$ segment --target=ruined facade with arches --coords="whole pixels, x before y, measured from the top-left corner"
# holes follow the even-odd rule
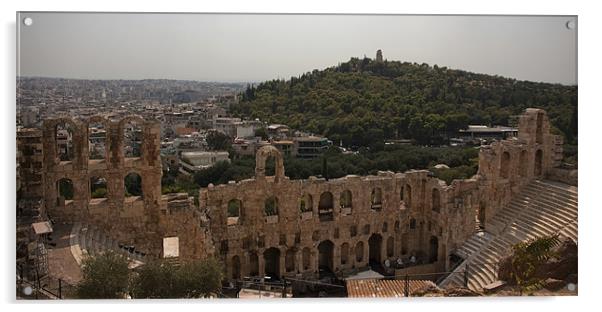
[[[175,234],[178,227],[171,224],[185,212],[184,219],[190,219],[187,214],[192,214],[194,206],[191,198],[186,195],[161,195],[160,125],[158,121],[147,121],[138,116],[132,116],[117,120],[110,120],[100,116],[95,116],[88,119],[73,119],[69,117],[63,117],[44,120],[42,132],[44,183],[44,203],[45,213],[53,219],[63,222],[80,222],[104,228],[115,239],[127,244],[133,245],[151,255],[161,256],[163,237]],[[91,156],[92,145],[97,142],[101,139],[104,146],[102,153]],[[128,137],[127,128],[132,124],[137,125],[136,138]],[[92,128],[97,134],[100,127],[104,132],[104,136],[92,138]],[[65,146],[73,147],[67,158],[65,155]],[[58,135],[59,131],[64,133],[65,128],[69,129],[69,136]],[[204,240],[202,235],[191,237],[191,240]],[[132,142],[137,142],[133,153]],[[171,209],[175,207],[184,207],[184,209]]]
[[[211,185],[199,191],[199,205],[195,206],[187,194],[161,195],[160,126],[158,122],[131,117],[120,120],[109,120],[99,117],[82,120],[66,118],[49,119],[44,122],[43,137],[44,161],[44,194],[46,211],[54,220],[66,222],[83,222],[101,227],[124,243],[131,243],[151,256],[162,257],[162,238],[178,236],[180,259],[187,259],[215,256],[223,261],[227,277],[235,279],[247,276],[316,277],[324,270],[344,275],[377,263],[413,255],[444,270],[448,268],[449,254],[474,233],[478,219],[481,226],[487,227],[489,219],[531,180],[552,175],[562,156],[562,139],[550,133],[550,125],[544,110],[528,109],[519,118],[519,136],[481,147],[478,173],[470,179],[454,180],[449,186],[425,170],[411,170],[403,173],[383,172],[368,176],[348,176],[330,180],[314,177],[303,180],[291,180],[285,174],[283,157],[277,148],[267,145],[257,151],[255,178],[219,185]],[[101,124],[106,132],[104,158],[90,159],[88,149],[90,123]],[[56,131],[59,123],[70,124],[73,158],[65,161],[57,157]],[[133,122],[140,125],[139,137],[131,139],[139,143],[139,157],[127,157],[128,150],[124,149],[125,125]],[[73,196],[69,200],[59,191],[59,181],[71,180]],[[275,176],[266,176],[266,164],[269,158],[274,158]],[[133,173],[137,178],[127,179]]]
[[[448,255],[474,233],[478,216],[484,228],[492,215],[506,203],[528,182],[543,175],[557,165],[562,153],[560,137],[550,134],[549,122],[543,110],[529,109],[519,118],[519,136],[481,148],[478,174],[471,179],[457,180],[448,185],[424,170],[411,170],[403,173],[381,172],[374,176],[350,176],[329,180],[313,177],[306,180],[291,180],[285,175],[282,156],[276,148],[267,145],[257,152],[256,178],[201,189],[200,197],[201,207],[210,219],[210,231],[214,244],[224,246],[216,255],[225,263],[227,277],[275,275],[279,277],[317,277],[324,269],[344,275],[374,264],[411,255],[423,259],[423,263],[433,263],[442,270],[448,268]],[[232,198],[242,202],[244,221],[234,224],[228,222],[227,205]],[[270,156],[275,158],[275,176],[265,176],[265,163]],[[276,200],[277,210],[265,208],[265,202]]]
[[[558,168],[562,159],[562,149],[563,141],[561,136],[552,134],[548,118],[544,110],[529,108],[519,117],[518,124],[519,131],[517,137],[495,142],[490,145],[481,147],[479,158],[478,180],[480,193],[479,218],[485,227],[498,210],[505,206],[522,187],[534,179],[555,178],[563,174],[563,170]]]
[[[291,180],[284,175],[278,176],[259,175],[254,178],[234,183],[209,187],[201,190],[200,205],[210,219],[210,231],[214,244],[223,246],[216,255],[223,260],[229,277],[258,275],[295,276],[315,277],[323,270],[344,274],[366,267],[372,262],[382,262],[387,259],[394,260],[398,257],[414,255],[426,259],[443,259],[443,267],[449,249],[462,243],[474,231],[478,192],[476,180],[457,180],[448,187],[444,182],[430,176],[427,170],[414,170],[403,173],[382,172],[374,176],[348,176],[338,179],[327,180],[313,177],[306,180]],[[228,205],[233,199],[242,202],[244,220],[234,223],[228,221]],[[276,157],[276,164],[281,163],[282,156],[277,150],[267,145],[263,153],[259,152],[256,160],[259,173],[267,157]],[[429,241],[433,236],[442,242],[434,255]],[[265,202],[277,201],[277,209],[267,209]],[[440,202],[434,204],[437,208],[433,210],[431,198],[437,198]],[[276,172],[285,172],[281,164]]]

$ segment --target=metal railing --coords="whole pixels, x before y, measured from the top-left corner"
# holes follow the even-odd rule
[[[75,298],[76,292],[76,286],[69,283],[59,278],[57,278],[47,275],[43,276],[34,271],[30,270],[23,265],[17,264],[16,271],[16,276],[17,298],[24,299],[60,299]]]

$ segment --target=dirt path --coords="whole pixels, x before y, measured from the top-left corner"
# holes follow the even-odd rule
[[[57,247],[51,247],[48,251],[48,263],[50,275],[56,278],[60,278],[70,284],[75,285],[81,280],[82,276],[81,269],[72,255],[70,248],[70,234],[72,225],[68,224],[59,224],[54,226],[52,235],[54,244],[55,242]]]

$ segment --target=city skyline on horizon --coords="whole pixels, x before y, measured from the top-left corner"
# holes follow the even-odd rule
[[[399,15],[312,15],[212,14],[134,14],[112,13],[48,13],[20,13],[20,18],[31,17],[34,22],[30,27],[18,22],[18,77],[56,78],[90,80],[180,80],[223,83],[256,83],[278,79],[286,80],[317,69],[322,70],[347,61],[351,58],[366,56],[373,59],[377,49],[383,50],[384,58],[393,61],[435,65],[452,69],[528,81],[577,85],[576,26],[577,18],[573,16],[433,16]]]

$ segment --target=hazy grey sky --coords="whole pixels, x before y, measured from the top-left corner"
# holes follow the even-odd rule
[[[385,59],[423,63],[526,80],[576,84],[577,30],[566,27],[568,20],[577,24],[577,17],[527,16],[386,16],[364,15],[277,15],[177,14],[23,13],[18,24],[20,56],[19,75],[95,79],[132,79],[161,78],[212,81],[260,81],[277,78],[290,78],[311,70],[329,67],[353,57],[374,56],[377,49],[382,49]],[[24,26],[21,20],[30,16],[33,20],[32,26]]]

